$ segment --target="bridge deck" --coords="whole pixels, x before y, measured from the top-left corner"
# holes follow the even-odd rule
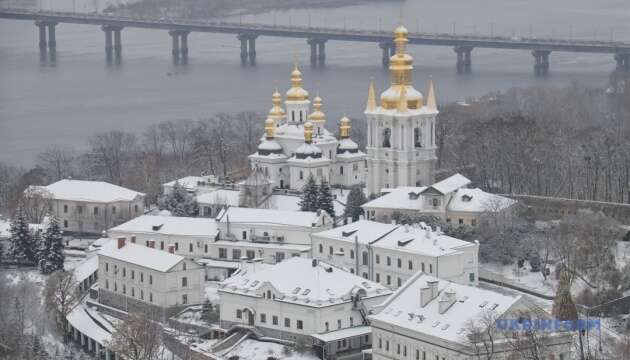
[[[144,28],[233,34],[252,33],[265,36],[301,38],[321,38],[329,40],[373,42],[391,42],[391,33],[387,31],[379,31],[291,26],[280,26],[253,24],[242,24],[222,22],[181,19],[152,19],[137,17],[112,16],[104,14],[88,14],[10,9],[0,9],[0,18],[9,19],[96,25],[112,25],[126,27]],[[602,53],[615,53],[630,54],[630,43],[625,42],[603,41],[569,40],[546,38],[536,38],[468,35],[420,33],[409,33],[409,40],[410,44],[445,46],[463,46],[483,48],[562,51],[567,52]]]

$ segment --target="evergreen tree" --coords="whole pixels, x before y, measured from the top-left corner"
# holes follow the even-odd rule
[[[367,199],[361,187],[354,187],[350,192],[347,197],[346,206],[344,210],[344,217],[346,218],[351,217],[353,221],[357,221],[364,212],[361,206],[367,202]]]
[[[10,234],[11,232],[9,255],[13,261],[20,263],[35,263],[36,252],[33,244],[28,222],[25,214],[21,206],[20,206],[11,222],[10,229]]]
[[[314,178],[311,174],[306,183],[302,189],[302,195],[299,204],[301,211],[318,211],[318,187]]]
[[[194,196],[188,193],[184,187],[183,187],[176,181],[170,193],[161,197],[158,202],[160,209],[170,211],[173,216],[188,217],[193,217],[198,215],[198,205]]]
[[[33,245],[36,250],[35,261],[36,264],[39,264],[41,259],[46,256],[48,249],[48,248],[44,243],[43,239],[39,230],[35,230],[37,231],[32,232],[32,241]]]
[[[63,242],[62,233],[59,224],[58,220],[55,216],[51,216],[47,227],[44,236],[46,240],[45,242],[49,243],[48,254],[48,260],[51,265],[52,271],[63,270],[64,266],[65,256],[63,252]]]
[[[327,181],[322,181],[318,191],[317,202],[317,208],[326,211],[331,217],[335,218],[334,201],[330,186]]]

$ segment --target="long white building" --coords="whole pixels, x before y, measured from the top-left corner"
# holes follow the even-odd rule
[[[513,338],[514,331],[501,332],[500,328],[494,328],[496,319],[510,320],[523,319],[551,319],[550,315],[523,296],[509,296],[492,291],[454,283],[421,273],[417,273],[411,278],[369,316],[372,328],[372,360],[388,360],[411,359],[425,360],[503,359],[522,359],[515,349],[518,337]],[[546,351],[539,354],[540,358],[569,360],[573,343],[570,333],[564,332],[550,332],[543,336],[539,335],[538,339],[545,344]],[[491,341],[487,334],[493,334],[495,338]],[[524,344],[520,344],[520,349],[525,350]],[[488,331],[488,324],[493,327]]]
[[[166,251],[155,249],[152,241],[149,247],[128,242],[126,238],[121,237],[104,245],[98,253],[98,267],[99,303],[127,312],[143,312],[162,321],[186,306],[202,303],[204,298],[204,268],[193,261],[182,256],[174,254],[174,245]]]
[[[52,213],[59,219],[61,227],[64,232],[72,232],[98,234],[111,227],[118,225],[143,214],[145,194],[101,181],[89,181],[69,179],[65,179],[46,186],[32,186],[27,190],[27,194],[35,194],[50,200]]]
[[[213,243],[217,240],[219,230],[214,219],[185,217],[143,215],[108,230],[108,237],[113,238],[125,237],[132,243],[140,245],[149,246],[151,240],[155,241],[155,248],[160,250],[167,251],[169,245],[173,244],[176,254],[192,258],[198,258],[206,256],[210,256]]]
[[[316,260],[299,258],[293,258],[254,273],[245,271],[239,272],[222,282],[219,289],[221,326],[227,329],[240,325],[255,328],[267,336],[296,342],[300,341],[313,346],[322,358],[326,359],[337,353],[369,347],[371,343],[370,328],[365,320],[370,308],[382,302],[391,294],[390,290],[383,286]]]
[[[361,220],[354,223],[317,233],[312,235],[312,247],[313,257],[336,264],[358,275],[394,289],[399,287],[414,274],[421,272],[459,283],[475,285],[478,283],[478,253],[479,245],[475,242],[468,242],[447,236],[438,231],[422,225],[401,225],[387,224],[366,220]]]

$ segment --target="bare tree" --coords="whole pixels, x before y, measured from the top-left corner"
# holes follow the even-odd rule
[[[472,349],[473,353],[477,359],[491,360],[495,357],[497,349],[497,343],[500,339],[500,335],[496,325],[496,321],[499,317],[497,313],[490,310],[485,310],[478,318],[469,320],[465,325],[464,340],[467,345]]]
[[[68,339],[68,326],[67,317],[80,300],[81,295],[78,289],[78,283],[73,272],[61,271],[56,271],[50,275],[46,282],[44,293],[44,300],[46,307],[54,316],[57,329],[62,335],[65,343]]]
[[[113,351],[130,360],[157,360],[163,357],[160,351],[162,344],[162,329],[159,324],[149,319],[146,315],[139,313],[134,313],[129,315],[126,319],[115,326],[115,331],[112,335],[112,340],[106,345]]]
[[[29,222],[38,224],[42,223],[46,215],[50,214],[52,208],[53,200],[52,201],[53,195],[44,188],[37,186],[30,186],[24,192],[22,202],[25,213],[28,218]]]
[[[54,145],[38,155],[38,165],[46,171],[51,181],[57,181],[73,175],[73,163],[75,159],[76,150],[71,148]]]
[[[120,131],[112,131],[105,133],[98,134],[89,139],[91,150],[88,155],[89,163],[94,169],[96,173],[101,175],[107,181],[119,185],[123,185],[124,178],[132,169],[134,156],[137,152],[137,140],[134,135]]]

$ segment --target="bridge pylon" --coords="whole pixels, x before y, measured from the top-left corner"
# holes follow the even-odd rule
[[[549,56],[551,52],[550,50],[532,50],[532,54],[535,60],[534,68],[534,72],[536,76],[546,76],[549,71]]]
[[[464,73],[470,73],[472,65],[471,52],[472,54],[473,47],[469,46],[454,46],[454,51],[457,55],[456,66],[457,72],[461,74]]]
[[[615,54],[614,58],[617,64],[617,67],[626,71],[626,72],[630,72],[630,53],[618,53],[616,54]]]
[[[326,56],[325,49],[325,45],[328,39],[320,38],[307,38],[307,43],[310,47],[310,62],[312,67],[325,67]]]
[[[122,41],[121,32],[123,28],[122,26],[112,25],[104,25],[100,28],[105,32],[105,50],[107,61],[111,62],[115,57],[118,62],[122,59]]]
[[[189,53],[188,38],[190,31],[182,29],[172,30],[168,32],[171,37],[172,41],[172,54],[174,63],[176,64],[180,63],[180,58],[184,64],[187,62]]]
[[[241,33],[237,35],[237,39],[241,42],[240,53],[241,65],[244,66],[250,65],[253,66],[256,64],[256,48],[255,42],[258,34],[250,32],[245,33]]]

